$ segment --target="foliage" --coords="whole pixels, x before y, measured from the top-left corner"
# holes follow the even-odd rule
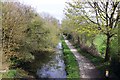
[[[3,24],[2,32],[3,30],[3,46],[4,54],[9,61],[9,58],[12,56],[19,56],[23,53],[21,51],[20,53],[20,48],[24,45],[21,43],[24,43],[26,33],[24,32],[27,28],[27,27],[30,22],[32,13],[31,15],[32,11],[33,12],[31,8],[26,6],[22,4],[12,2],[8,3],[10,2],[6,3],[8,2],[3,2],[2,5],[3,5],[2,12],[3,10],[2,14],[3,12],[2,16],[4,24],[3,22],[2,26]]]
[[[110,57],[114,57],[114,55],[118,55],[119,54],[118,51],[119,50],[118,47],[118,37],[116,37],[118,36],[114,37],[111,39],[110,52],[112,53],[109,53],[113,56]]]
[[[53,51],[56,46],[58,41],[59,41],[59,35],[58,20],[54,18],[48,14],[50,16],[47,16],[44,18],[40,15],[30,6],[25,5],[18,2],[2,2],[2,22],[3,20],[2,27],[3,25],[2,30],[3,35],[2,35],[4,56],[5,56],[4,61],[6,61],[10,64],[9,67],[14,68],[22,67],[22,69],[26,69],[27,65],[23,66],[25,64],[29,64],[35,61],[36,61],[36,54],[38,54],[37,51],[40,54],[44,52],[46,53],[45,55],[50,52]],[[44,60],[45,59],[47,58],[44,58],[51,55],[46,55],[48,56],[43,56]]]
[[[113,0],[109,1],[104,0],[106,1],[105,2],[100,0],[100,1],[97,2],[91,1],[86,2],[77,0],[74,0],[70,2],[66,2],[66,7],[64,11],[66,16],[66,21],[63,20],[63,26],[66,26],[62,28],[64,29],[67,28],[69,30],[65,32],[71,31],[72,36],[75,36],[75,34],[78,38],[78,42],[79,42],[85,45],[89,42],[92,43],[87,46],[90,46],[95,47],[95,44],[94,46],[93,42],[96,36],[96,34],[100,34],[106,35],[106,39],[105,44],[106,44],[105,49],[105,61],[108,61],[111,55],[110,56],[110,52],[111,38],[114,37],[116,34],[117,36],[118,25],[119,13],[118,15],[119,9],[119,2],[114,2]],[[73,37],[75,42],[76,38]],[[103,49],[105,48],[100,48]],[[69,29],[70,28],[72,29]]]
[[[119,39],[120,41],[120,34],[119,33],[120,33],[119,29],[120,31],[119,26],[120,28],[120,24],[119,22],[118,27],[118,35],[112,38],[111,41],[112,39],[111,48],[111,56],[112,54],[111,58],[111,62],[110,67],[112,72],[114,72],[116,76],[117,75],[120,79],[119,75],[120,77],[120,72],[119,74],[120,68],[119,69],[120,65],[120,46],[119,41],[120,43]]]
[[[81,7],[81,2],[77,1],[72,1],[74,2],[67,2],[66,6],[67,5],[66,9],[65,7],[65,12],[66,18],[62,20],[64,21],[62,23],[63,33],[68,33],[69,30],[69,33],[73,36],[74,40],[75,42],[75,40],[80,38],[81,39],[77,41],[80,42],[82,44],[84,43],[85,44],[89,46],[94,46],[93,44],[93,40],[94,40],[96,34],[100,33],[97,28],[97,26],[91,23],[90,24],[86,18],[84,18],[84,13],[83,15],[81,11],[82,5]],[[90,44],[88,45],[87,42],[90,42]],[[67,31],[64,31],[65,30]]]
[[[104,35],[97,35],[94,40],[94,43],[97,49],[101,54],[102,55],[104,55],[106,47],[106,46],[105,42],[106,43],[105,39],[106,41],[106,36]]]
[[[59,29],[59,24],[58,20],[46,13],[43,13],[47,16],[42,16],[44,20],[45,24],[44,28],[45,27],[48,29],[49,33],[47,39],[48,46],[47,44],[48,47],[50,45],[52,47],[56,47],[57,43],[58,43],[59,39],[60,36],[58,35],[60,34]]]

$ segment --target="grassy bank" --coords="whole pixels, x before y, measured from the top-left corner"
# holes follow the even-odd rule
[[[79,72],[79,68],[76,60],[75,57],[70,50],[66,44],[64,40],[62,40],[63,51],[65,64],[66,66],[67,78],[80,78]]]
[[[105,77],[105,70],[108,69],[109,65],[109,62],[104,62],[104,59],[103,58],[99,56],[95,56],[91,54],[86,51],[80,49],[80,47],[78,47],[75,45],[76,48],[80,54],[84,56],[92,62],[100,72],[101,74],[101,76]]]
[[[53,55],[54,57],[54,51],[36,51],[32,53],[34,54],[34,60],[30,62],[27,62],[23,63],[25,62],[20,63],[20,65],[14,68],[10,68],[8,72],[3,73],[3,76],[1,73],[0,76],[2,75],[2,78],[35,78],[39,77],[36,75],[37,69],[41,68],[43,64],[47,64],[45,63],[49,62],[52,57]]]
[[[119,75],[119,67],[118,69],[119,65],[119,62],[117,62],[113,61],[114,57],[114,55],[116,60],[118,56],[116,56],[117,51],[117,47],[118,47],[116,43],[114,42],[119,42],[115,39],[117,38],[112,38],[111,40],[110,51],[111,51],[110,53],[111,57],[111,61],[105,62],[103,57],[104,57],[106,45],[105,38],[106,40],[106,36],[104,35],[97,35],[95,38],[94,43],[95,47],[94,45],[95,49],[93,48],[87,47],[91,45],[85,44],[84,49],[82,45],[79,45],[71,40],[70,41],[73,45],[77,49],[79,53],[89,59],[96,67],[100,72],[103,77],[105,77],[105,71],[108,70],[109,70],[109,77],[113,77],[117,76],[118,73]],[[95,51],[99,53],[99,56],[95,56],[94,54],[96,54]],[[115,70],[117,73],[116,75],[114,72]],[[116,66],[115,68],[112,66]],[[92,52],[89,51],[91,50]],[[117,59],[116,61],[118,61]]]

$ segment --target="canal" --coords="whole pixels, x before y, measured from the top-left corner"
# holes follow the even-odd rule
[[[56,48],[55,56],[53,56],[51,60],[46,64],[43,65],[42,68],[41,68],[37,70],[37,74],[39,78],[66,78],[65,64],[64,63],[63,57],[62,46],[61,42],[59,42]]]

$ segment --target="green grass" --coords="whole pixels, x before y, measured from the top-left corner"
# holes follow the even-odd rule
[[[93,64],[98,65],[104,62],[104,59],[102,57],[96,56],[93,55],[87,52],[83,51],[79,48],[77,48],[78,52],[90,60]]]
[[[0,79],[2,79],[2,73],[0,73]]]
[[[9,70],[9,71],[3,74],[3,78],[15,78],[16,74],[16,70]]]
[[[10,69],[9,71],[2,74],[2,78],[9,78],[10,80],[13,80],[13,77],[15,79],[15,78],[33,78],[34,77],[33,75],[30,75],[27,71],[23,70],[23,69],[17,68],[17,69]],[[29,75],[28,75],[29,74]]]
[[[81,54],[90,60],[96,67],[101,73],[101,74],[104,78],[105,74],[105,70],[108,69],[109,71],[109,76],[114,76],[114,72],[113,74],[114,69],[113,72],[110,65],[110,61],[106,62],[104,62],[104,57],[103,59],[104,55],[106,46],[105,42],[106,36],[104,35],[97,35],[94,41],[95,46],[99,53],[101,53],[101,55],[99,56],[95,56],[90,53],[89,53],[86,51],[81,50],[79,46],[76,44],[74,44],[74,45],[80,54]],[[116,38],[117,37],[115,37],[111,39],[110,51],[111,57],[114,57],[114,55],[116,60],[117,56],[115,56],[118,50],[118,47],[116,42],[118,42]]]
[[[64,40],[62,40],[63,51],[65,64],[66,66],[67,78],[78,78],[79,80],[80,76],[79,73],[79,69],[78,64],[75,58],[75,57],[66,44]]]

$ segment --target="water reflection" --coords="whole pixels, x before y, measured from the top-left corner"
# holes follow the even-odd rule
[[[38,69],[37,74],[40,78],[66,78],[65,65],[63,59],[63,53],[61,49],[62,49],[62,47],[61,43],[58,43],[57,49],[56,50],[56,54],[51,61],[50,61],[46,64],[40,69]]]

